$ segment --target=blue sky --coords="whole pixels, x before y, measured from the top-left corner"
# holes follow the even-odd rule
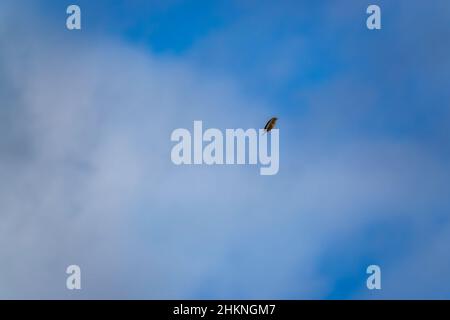
[[[447,1],[279,1],[76,1],[82,11],[82,31],[67,31],[65,25],[67,2],[33,1],[22,4],[12,0],[0,3],[0,184],[0,242],[9,244],[0,248],[0,298],[207,298],[343,299],[402,298],[450,298],[449,210],[450,172],[449,108],[450,48],[448,44],[450,5]],[[253,166],[174,166],[170,160],[170,133],[177,128],[191,128],[194,120],[203,120],[206,128],[259,128],[272,116],[278,116],[280,133],[280,173],[271,177],[260,176]],[[84,288],[78,292],[65,290],[65,268],[70,264],[80,264]],[[365,289],[367,265],[381,265],[383,290],[375,292]],[[374,2],[382,8],[382,30],[370,31],[366,28],[366,7]]]

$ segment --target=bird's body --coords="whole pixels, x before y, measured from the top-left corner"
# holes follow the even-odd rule
[[[274,117],[270,119],[266,124],[264,128],[265,132],[270,132],[274,127],[278,118]]]

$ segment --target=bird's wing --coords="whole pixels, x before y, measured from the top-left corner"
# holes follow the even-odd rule
[[[273,120],[274,119],[270,119],[266,124],[264,128],[266,130],[267,130],[269,126]]]

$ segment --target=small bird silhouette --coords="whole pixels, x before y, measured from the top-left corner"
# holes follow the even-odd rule
[[[276,121],[279,119],[276,117],[274,117],[270,119],[266,124],[264,128],[265,129],[265,133],[268,132],[270,132],[274,127],[276,123]]]

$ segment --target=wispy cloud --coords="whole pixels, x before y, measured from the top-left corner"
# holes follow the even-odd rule
[[[3,4],[0,12],[8,12],[8,16],[0,20],[0,153],[0,284],[0,298],[321,298],[335,294],[342,277],[356,282],[349,272],[365,271],[365,246],[382,262],[387,274],[385,287],[390,297],[404,297],[412,277],[422,274],[422,268],[410,268],[411,277],[401,277],[404,267],[426,257],[430,260],[429,270],[440,270],[448,259],[441,240],[446,238],[450,170],[446,155],[418,136],[397,134],[400,127],[384,128],[380,122],[403,118],[397,115],[405,106],[393,107],[391,99],[399,103],[403,95],[395,96],[396,89],[388,89],[387,96],[370,82],[362,82],[363,75],[352,72],[336,73],[296,93],[305,104],[304,113],[278,106],[266,95],[249,90],[236,71],[216,73],[199,65],[196,50],[213,55],[207,40],[183,56],[172,57],[156,54],[145,47],[87,32],[75,34],[50,27],[53,22],[43,23],[44,12],[19,11],[15,4]],[[175,128],[191,126],[193,121],[201,118],[206,126],[225,128],[263,126],[268,116],[283,114],[280,118],[280,173],[272,177],[260,177],[256,167],[176,167],[170,161],[170,133]],[[399,244],[391,233],[384,235],[398,254],[387,257],[377,239],[363,232],[381,221],[409,221],[411,234],[406,243]],[[267,72],[250,72],[263,78],[278,75],[281,83],[292,76],[293,57],[275,52],[267,58],[273,62]],[[70,264],[78,264],[82,267],[83,287],[80,293],[65,290],[65,268]],[[330,251],[342,251],[346,246],[355,252],[353,270],[339,269],[339,261],[328,261]],[[427,294],[437,286],[442,290],[446,282],[437,282],[423,276],[422,286]],[[302,52],[302,40],[288,38],[286,45],[308,55],[315,50]],[[416,71],[422,77],[441,72],[431,64]],[[366,297],[364,289],[355,285],[345,296]],[[26,27],[29,22],[42,26],[32,32]],[[421,93],[410,91],[413,96],[428,98],[426,89]],[[420,116],[421,105],[417,103],[411,111]],[[430,137],[448,141],[442,134]],[[402,94],[408,93],[407,87],[401,86]],[[387,64],[377,61],[381,68]]]

